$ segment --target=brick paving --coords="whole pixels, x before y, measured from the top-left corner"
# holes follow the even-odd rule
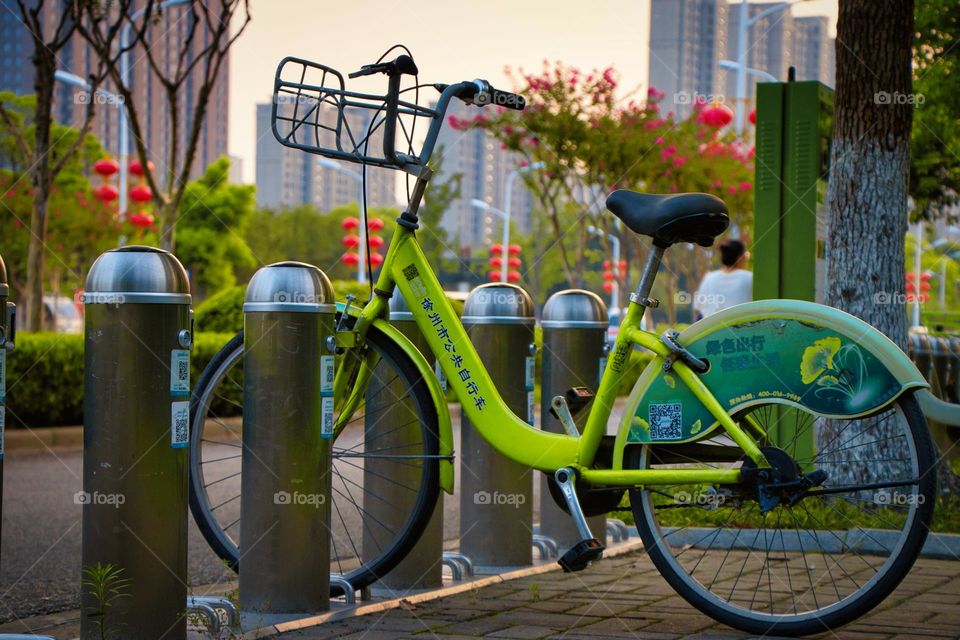
[[[546,573],[481,588],[434,600],[327,623],[314,628],[284,633],[279,638],[319,640],[337,638],[372,640],[411,638],[436,638],[443,640],[477,637],[524,640],[547,638],[574,640],[617,638],[722,640],[753,637],[717,623],[697,611],[673,592],[642,552],[603,560],[580,574]],[[822,637],[855,640],[960,638],[960,561],[921,559],[899,589],[871,613],[852,624]]]

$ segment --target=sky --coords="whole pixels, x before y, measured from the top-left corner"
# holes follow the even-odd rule
[[[454,82],[481,77],[506,90],[511,88],[504,72],[506,66],[538,71],[544,59],[588,69],[616,66],[624,89],[645,88],[649,56],[650,0],[485,0],[481,3],[462,0],[251,0],[253,20],[230,53],[229,153],[242,159],[244,181],[253,183],[256,141],[255,104],[269,101],[277,63],[289,54],[325,64],[345,74],[375,60],[392,44],[405,43],[412,51],[419,68],[421,82]],[[794,8],[794,15],[830,15],[832,32],[835,28],[837,0],[806,0]],[[385,80],[378,76],[379,83],[346,86],[380,92],[385,90]]]

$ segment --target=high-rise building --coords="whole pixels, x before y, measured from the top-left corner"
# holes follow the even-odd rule
[[[726,49],[727,22],[727,5],[725,0],[652,0],[649,75],[649,84],[666,93],[665,104],[682,117],[688,114],[695,99],[710,100],[722,91],[718,84],[718,64]]]
[[[521,157],[517,154],[503,149],[499,140],[480,127],[462,131],[445,124],[438,138],[435,154],[441,156],[441,175],[434,179],[444,179],[455,174],[461,174],[461,197],[453,202],[445,213],[441,224],[451,241],[462,247],[477,249],[488,246],[499,239],[502,229],[502,219],[491,212],[481,210],[471,205],[471,200],[478,199],[498,209],[505,208],[506,197],[510,197],[511,225],[522,234],[530,233],[533,197],[520,178],[514,180],[511,194],[505,194],[506,182],[509,174],[521,166]],[[482,112],[480,108],[467,105],[459,101],[451,101],[446,116],[469,121]]]
[[[722,0],[652,0],[649,84],[667,93],[665,101],[681,117],[688,115],[693,100],[721,101],[735,107],[736,72],[719,69],[720,59],[737,60],[741,3]],[[832,87],[834,79],[834,44],[829,35],[828,19],[822,16],[794,17],[788,5],[760,18],[748,28],[746,65],[767,72],[779,80],[786,80],[790,66],[795,67],[797,80],[818,80]],[[748,3],[747,11],[751,19],[771,9],[775,3]],[[753,103],[756,77],[748,76],[746,101]]]
[[[166,99],[159,82],[151,71],[142,46],[136,46],[128,54],[131,64],[130,83],[149,158],[161,173],[167,165],[170,136],[179,136],[179,153],[184,153],[195,106],[195,99],[202,81],[203,65],[198,65],[184,83],[181,91],[179,131],[171,132]],[[19,9],[11,7],[0,12],[0,90],[9,90],[21,95],[34,93],[33,44],[28,30],[19,19]],[[191,177],[201,176],[207,165],[227,153],[228,145],[229,59],[227,57],[219,71],[207,108],[191,170]],[[172,69],[181,43],[186,41],[193,20],[198,18],[187,7],[170,6],[151,25],[148,41],[160,65]],[[58,81],[55,92],[54,117],[58,122],[79,126],[82,122],[89,97],[83,90]],[[92,131],[110,154],[119,155],[119,115],[117,103],[98,97]],[[97,70],[92,51],[80,35],[75,34],[70,42],[58,53],[59,69],[85,79]],[[197,56],[209,45],[209,32],[201,25],[197,25],[189,54]],[[59,17],[60,3],[47,2],[44,8],[44,18],[52,30]],[[109,80],[101,85],[105,91],[115,93],[115,88]],[[136,153],[131,132],[130,153],[134,158]]]
[[[325,213],[337,206],[359,201],[359,185],[356,179],[338,170],[320,165],[317,155],[281,145],[273,135],[271,127],[271,103],[256,105],[257,138],[256,153],[256,180],[258,206],[275,209],[311,204]],[[396,182],[397,172],[392,170],[370,166],[366,170],[367,207],[397,206]],[[348,114],[352,132],[365,132],[369,124],[369,117],[374,111],[361,111]],[[374,135],[370,139],[371,153],[382,144],[382,136]],[[323,112],[323,118],[331,124],[335,123],[336,113],[333,109]],[[342,163],[343,169],[360,173],[363,167],[358,164]],[[293,107],[290,105],[280,105],[280,109]]]

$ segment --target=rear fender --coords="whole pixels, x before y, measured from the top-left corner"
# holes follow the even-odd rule
[[[734,306],[693,324],[681,333],[678,341],[697,357],[708,360],[711,368],[700,378],[730,415],[753,405],[770,402],[802,407],[827,417],[847,418],[868,415],[889,404],[909,389],[921,389],[929,386],[907,355],[883,334],[858,318],[830,307],[798,300],[765,300]],[[719,427],[716,419],[676,375],[663,370],[663,358],[655,357],[642,373],[630,395],[615,441],[614,468],[622,468],[624,449],[628,444],[689,442],[703,438]]]

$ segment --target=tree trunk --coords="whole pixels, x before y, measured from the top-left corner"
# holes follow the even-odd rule
[[[45,244],[47,224],[47,209],[51,186],[50,131],[51,127],[54,79],[56,60],[54,53],[40,42],[34,52],[36,105],[35,118],[34,162],[29,171],[34,194],[27,262],[27,290],[25,329],[29,331],[40,331],[42,327],[42,301],[44,282]]]
[[[904,241],[908,218],[909,149],[912,114],[911,45],[914,1],[878,2],[871,0],[841,0],[837,30],[835,119],[831,155],[831,171],[827,199],[831,218],[827,246],[828,265],[826,303],[858,316],[882,331],[902,348],[906,348],[906,316],[901,294],[905,286]]]

